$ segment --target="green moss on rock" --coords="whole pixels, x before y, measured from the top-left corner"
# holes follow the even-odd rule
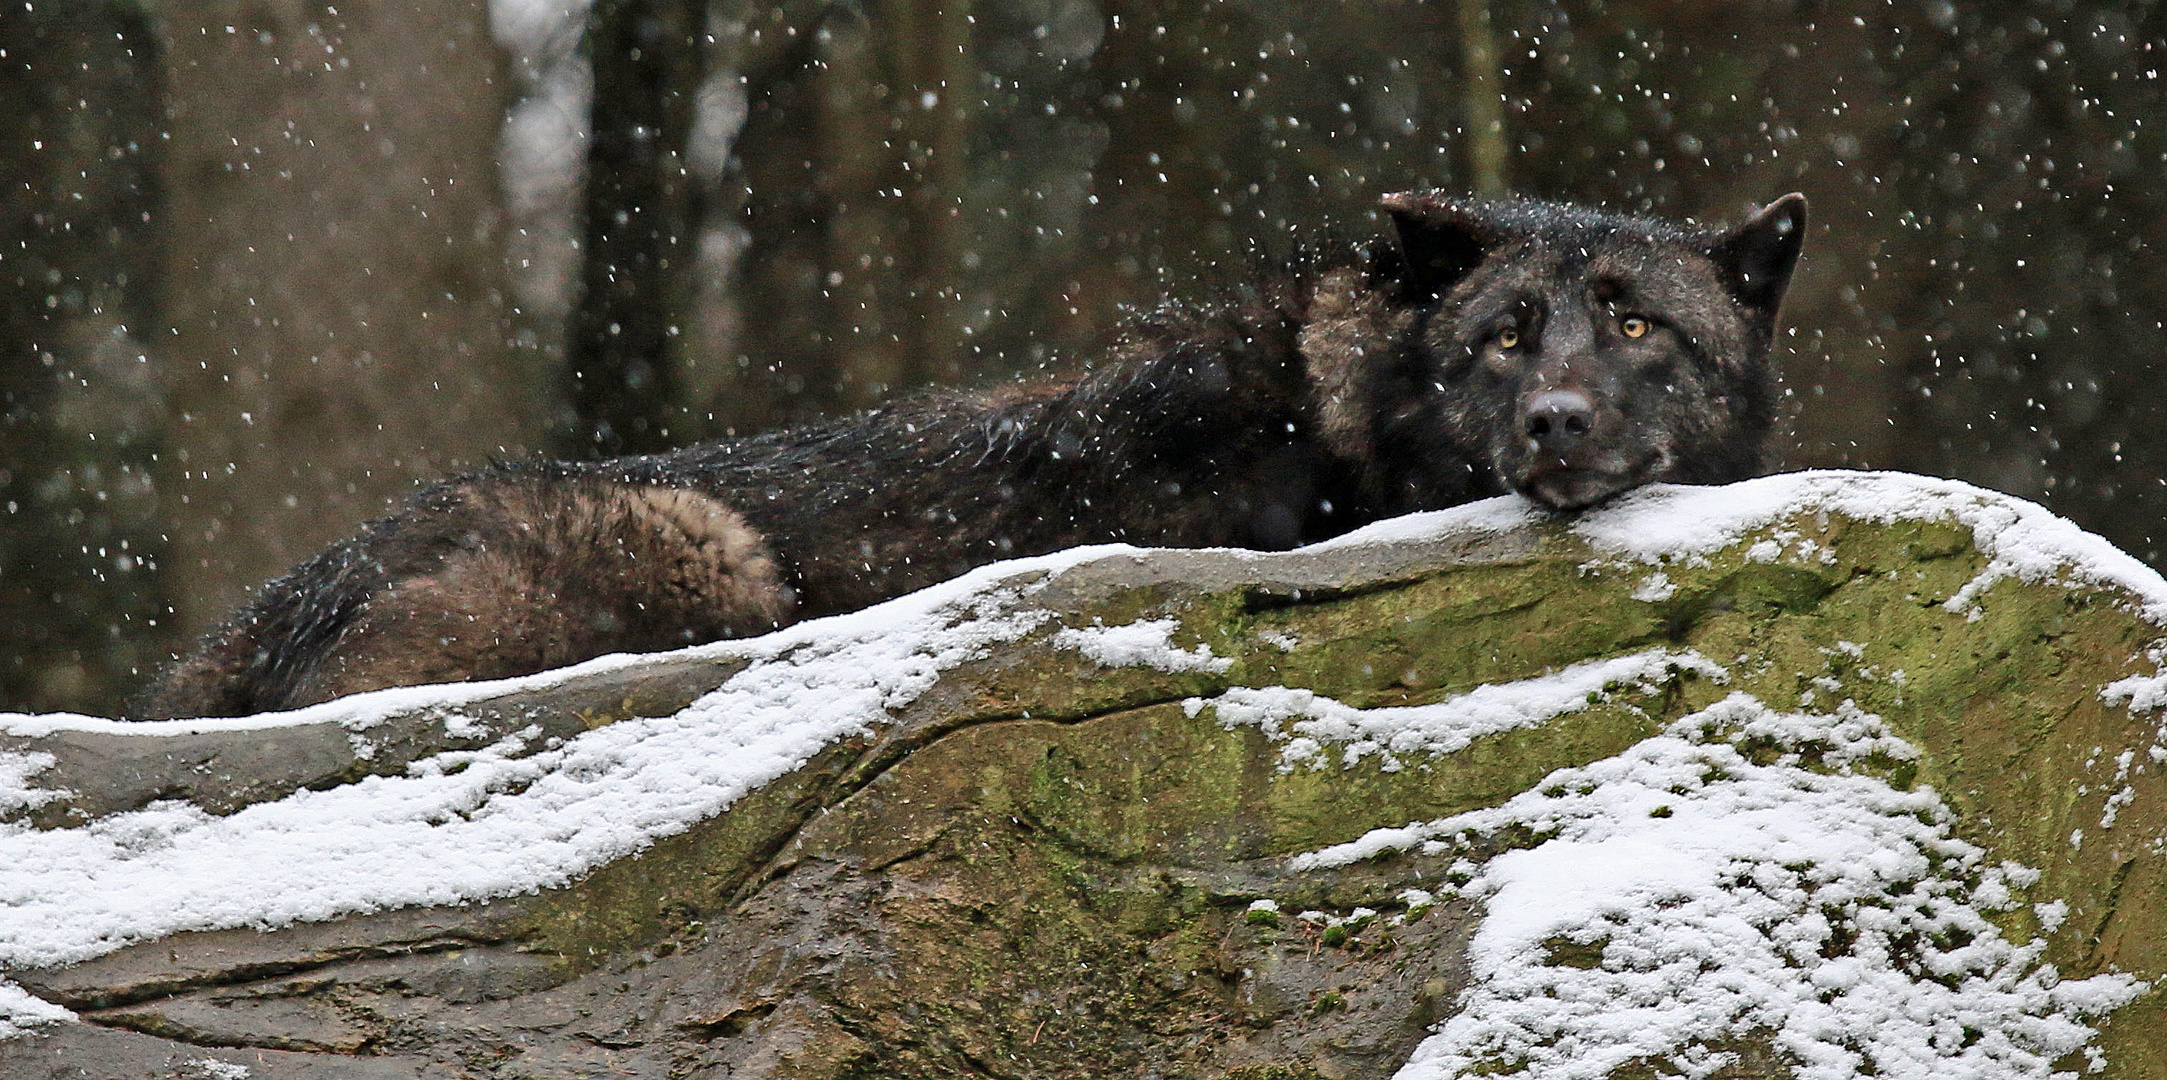
[[[2153,981],[2167,977],[2167,786],[2144,752],[2158,724],[2100,700],[2100,686],[2155,667],[2144,655],[2165,636],[2112,592],[2003,580],[1950,608],[1988,566],[1961,527],[1800,513],[1708,556],[1646,564],[1598,554],[1556,522],[1499,554],[1335,576],[1328,554],[1288,581],[1238,580],[1234,570],[1097,585],[1038,631],[955,670],[885,729],[836,746],[713,818],[562,888],[504,901],[502,948],[550,958],[555,988],[481,1003],[437,1002],[438,1028],[411,1019],[427,980],[318,965],[311,985],[366,1045],[499,1061],[473,1074],[513,1076],[532,1047],[557,1047],[568,1061],[596,1045],[669,1063],[654,1075],[852,1077],[1163,1075],[1268,1080],[1388,1076],[1459,996],[1479,907],[1443,887],[1451,856],[1389,855],[1331,871],[1292,871],[1286,857],[1389,828],[1500,804],[1558,770],[1610,758],[1728,694],[1745,692],[1778,709],[1875,712],[1921,755],[1859,764],[1900,789],[1932,788],[1956,813],[1956,833],[2001,859],[2039,868],[2042,877],[1999,921],[2015,939],[2044,936],[2048,959],[2070,978],[2116,969]],[[1297,686],[1357,708],[1435,703],[1475,688],[1656,648],[1693,651],[1725,669],[1722,681],[1686,671],[1610,693],[1537,725],[1480,736],[1455,753],[1288,760],[1264,730],[1225,722],[1207,700],[1231,687]],[[1053,642],[1058,630],[1172,617],[1176,647],[1208,646],[1225,670],[1101,666]],[[2167,1076],[2167,999],[2157,989],[2102,1025],[2107,1077]],[[1782,1055],[1748,1038],[1721,1076],[1783,1075]],[[1554,963],[1593,968],[1603,944],[1556,940]],[[155,1001],[131,1005],[137,1031],[179,1030]],[[1252,910],[1257,899],[1328,914],[1324,921]],[[2067,905],[2057,920],[2030,903],[2048,897]],[[1632,1063],[1613,1076],[1657,1075],[1656,1064]],[[1402,899],[1410,885],[1439,890],[1434,900]]]
[[[1287,976],[1289,956],[1371,966],[1392,952],[1396,971],[1452,971],[1470,912],[1405,922],[1380,947],[1347,923],[1296,930],[1248,913],[1256,881],[1286,878],[1280,858],[1385,828],[1500,803],[1555,770],[1611,756],[1728,693],[1742,690],[1776,706],[1827,709],[1848,698],[1925,751],[1917,761],[1865,762],[1900,789],[1929,784],[1959,811],[1958,833],[1993,853],[2045,871],[2035,893],[2069,898],[2069,918],[2047,936],[2051,959],[2073,977],[2113,968],[2153,979],[2164,973],[2160,859],[2138,842],[2162,834],[2161,798],[2130,802],[2111,837],[2071,844],[2105,812],[2100,748],[2130,745],[2131,717],[2096,696],[2161,634],[2101,593],[2000,581],[1960,611],[1946,604],[1985,568],[1960,529],[1928,523],[1879,526],[1802,516],[1705,559],[1656,567],[1608,562],[1553,534],[1531,558],[1445,567],[1369,588],[1260,593],[1246,588],[1187,593],[1164,583],[1068,616],[1069,626],[1175,616],[1177,645],[1205,644],[1234,663],[1223,673],[1101,668],[1063,651],[1019,649],[985,666],[944,732],[846,792],[806,780],[838,769],[820,765],[677,841],[605,872],[542,906],[536,930],[557,949],[620,948],[669,924],[669,911],[723,911],[763,857],[772,882],[819,862],[883,875],[878,917],[900,982],[843,986],[827,1012],[838,1029],[883,1046],[889,1076],[942,1075],[950,1054],[992,1055],[1040,1075],[1104,1075],[1154,1065],[1206,1076],[1229,1031],[1263,1032],[1239,1045],[1304,1048],[1298,1061],[1236,1065],[1222,1076],[1384,1075],[1423,1028],[1407,1012],[1367,1057],[1333,1049],[1362,1003],[1318,970]],[[1357,707],[1414,704],[1658,645],[1693,650],[1724,665],[1728,682],[1676,676],[1653,693],[1623,693],[1537,726],[1483,737],[1459,752],[1381,767],[1379,759],[1286,766],[1265,734],[1181,702],[1237,685],[1299,685]],[[2165,1067],[2154,996],[2105,1026],[2108,1076],[2142,1076]],[[1395,874],[1388,859],[1327,887],[1285,881],[1275,898],[1388,904]],[[1559,963],[1597,964],[1601,946],[1558,942]],[[2020,938],[2044,930],[2028,905],[2001,916]],[[781,848],[758,837],[785,826],[795,831]],[[809,819],[802,810],[825,790],[835,798]]]

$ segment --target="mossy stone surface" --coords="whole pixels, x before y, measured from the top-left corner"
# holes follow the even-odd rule
[[[243,1064],[238,1048],[291,1047],[298,1016],[322,1031],[315,1049],[276,1056],[255,1077],[360,1075],[371,1058],[427,1061],[435,1076],[556,1078],[602,1068],[651,1077],[1384,1077],[1394,1071],[1463,989],[1479,905],[1449,899],[1411,912],[1399,892],[1440,872],[1419,858],[1385,858],[1328,871],[1291,871],[1287,856],[1412,822],[1499,804],[1551,772],[1616,755],[1674,720],[1739,691],[1779,708],[1828,710],[1844,699],[1881,716],[1922,754],[1883,771],[1894,785],[1930,785],[1955,812],[1960,837],[2043,874],[2025,899],[2061,899],[2068,915],[2050,930],[2028,901],[1998,916],[2012,937],[2040,936],[2068,978],[2116,969],[2155,982],[2167,974],[2167,787],[2148,753],[2161,724],[2101,699],[2101,686],[2157,667],[2145,654],[2166,636],[2113,591],[2001,579],[1959,607],[1948,604],[1989,567],[1961,527],[1800,513],[1704,557],[1655,565],[1603,557],[1558,522],[1537,525],[1480,559],[1386,559],[1390,572],[1366,575],[1377,554],[1290,553],[1269,564],[1180,559],[1106,571],[1048,626],[956,670],[882,731],[836,746],[726,812],[567,887],[442,913],[458,946],[369,945],[365,918],[346,947],[296,943],[281,969],[274,932],[243,962],[218,967],[209,934],[140,946],[68,973],[9,973],[29,988],[86,1009],[90,1021],[160,1037],[110,1043],[116,1056],[164,1045]],[[1293,764],[1258,727],[1224,723],[1205,700],[1231,687],[1296,686],[1359,708],[1416,704],[1650,648],[1695,652],[1728,672],[1725,682],[1682,670],[1537,725],[1480,737],[1453,754]],[[1053,642],[1058,629],[1173,618],[1175,646],[1208,646],[1225,669],[1104,668]],[[2167,997],[2155,989],[2102,1024],[2107,1078],[2167,1076]],[[1730,1076],[1787,1076],[1781,1055],[1748,1039]],[[0,1075],[36,1054],[36,1038],[0,1045]],[[1295,917],[1309,907],[1343,919],[1361,906],[1381,915],[1332,927]],[[1277,901],[1277,921],[1248,917],[1257,899]],[[152,977],[191,964],[188,980]]]

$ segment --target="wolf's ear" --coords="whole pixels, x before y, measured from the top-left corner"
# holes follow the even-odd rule
[[[1477,266],[1504,238],[1493,222],[1437,191],[1412,191],[1384,195],[1381,202],[1393,221],[1406,263],[1410,285],[1423,294],[1442,295]]]
[[[1769,203],[1731,230],[1716,237],[1708,248],[1710,257],[1724,273],[1734,294],[1746,305],[1772,314],[1780,303],[1804,241],[1807,203],[1804,195],[1794,192]]]

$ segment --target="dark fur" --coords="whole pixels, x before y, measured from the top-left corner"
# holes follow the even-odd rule
[[[151,689],[138,716],[231,715],[296,706],[372,687],[527,673],[613,651],[642,651],[742,635],[891,598],[991,561],[1095,542],[1285,549],[1382,518],[1517,490],[1562,509],[1576,509],[1647,481],[1724,482],[1758,474],[1776,407],[1767,356],[1778,306],[1803,235],[1803,200],[1791,195],[1721,233],[1541,202],[1469,203],[1429,191],[1387,197],[1395,234],[1253,284],[1240,301],[1216,307],[1169,306],[1133,322],[1104,360],[1082,376],[915,399],[832,423],[601,463],[508,465],[443,482],[274,583]],[[1646,334],[1627,337],[1626,318],[1645,319]]]

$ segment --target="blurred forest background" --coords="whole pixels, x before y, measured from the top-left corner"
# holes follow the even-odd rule
[[[430,477],[500,456],[637,452],[859,408],[919,384],[993,379],[1088,359],[1127,307],[1208,293],[1298,231],[1370,232],[1379,193],[1417,187],[1518,192],[1712,220],[1794,189],[1810,195],[1815,220],[1778,351],[1794,410],[1788,465],[1896,468],[1961,478],[2041,501],[2161,567],[2167,497],[2167,181],[2167,12],[2152,2],[1951,3],[1946,0],[1003,0],[10,0],[0,18],[0,637],[0,709],[110,711],[174,650],[271,577]]]

